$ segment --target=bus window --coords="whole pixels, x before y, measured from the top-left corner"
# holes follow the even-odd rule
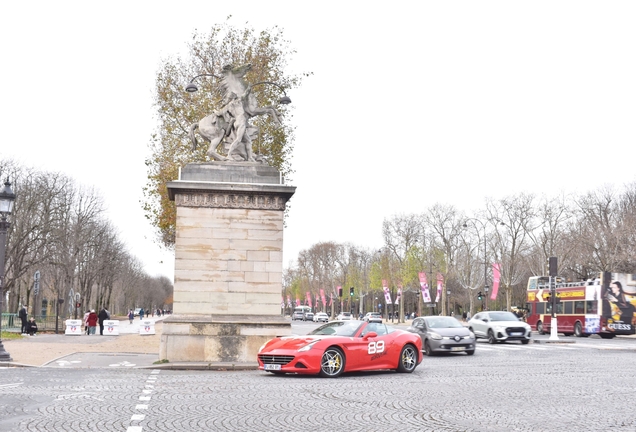
[[[586,301],[586,313],[589,314],[598,314],[598,301],[596,300],[592,300],[594,301]]]
[[[536,303],[536,314],[545,314],[546,304],[547,303]]]
[[[584,301],[575,301],[574,304],[574,314],[576,314],[581,315],[585,313],[584,309],[585,303]]]
[[[562,302],[557,304],[556,311],[557,314],[563,314],[564,312],[564,303]]]
[[[574,302],[572,301],[565,301],[567,302],[563,302],[564,306],[564,313],[567,314],[572,314],[573,312],[573,307]]]
[[[527,315],[532,315],[530,314],[536,313],[533,308],[533,303],[526,303],[526,307]]]
[[[545,304],[545,313],[547,314],[551,314],[552,312],[552,302],[548,302],[546,303]]]

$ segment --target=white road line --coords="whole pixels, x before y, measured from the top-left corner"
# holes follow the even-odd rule
[[[142,432],[142,427],[140,426],[129,426],[126,431],[127,432]]]
[[[149,396],[140,396],[139,399],[141,401],[147,401],[151,400],[151,397]]]
[[[144,404],[139,404],[135,406],[135,409],[140,410],[146,410],[148,409],[148,405]]]
[[[151,394],[152,392],[152,390],[142,390],[142,393],[147,394]]]
[[[0,385],[0,388],[5,389],[10,388],[14,388],[19,386],[23,384],[24,383],[14,383],[10,384],[4,384]]]
[[[144,414],[136,414],[131,416],[131,421],[140,421],[144,420],[145,416]]]

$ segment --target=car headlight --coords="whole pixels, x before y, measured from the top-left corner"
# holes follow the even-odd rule
[[[442,338],[442,336],[436,333],[432,332],[431,331],[430,336],[431,338],[435,340],[441,340]]]
[[[299,349],[298,348],[298,352],[302,352],[310,350],[313,346],[313,345],[317,343],[319,341],[314,341],[310,343]]]

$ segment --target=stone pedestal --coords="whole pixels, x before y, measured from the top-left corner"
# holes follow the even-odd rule
[[[258,348],[274,336],[291,334],[291,324],[281,316],[283,217],[286,203],[295,191],[295,187],[284,185],[281,176],[275,168],[256,163],[222,162],[211,162],[200,164],[191,164],[182,169],[179,180],[168,183],[169,197],[177,204],[175,254],[175,276],[173,314],[164,320],[161,339],[160,358],[173,362],[182,361],[205,362],[255,362]]]

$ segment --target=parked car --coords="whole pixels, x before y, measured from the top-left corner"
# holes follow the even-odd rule
[[[382,315],[378,312],[369,312],[363,317],[363,321],[374,322],[382,322],[383,320]]]
[[[299,320],[303,321],[305,319],[305,315],[303,311],[294,311],[292,315],[292,321]]]
[[[349,312],[342,312],[337,316],[337,320],[341,320],[339,321],[346,320],[352,320],[352,314]]]
[[[520,321],[518,317],[511,312],[505,311],[485,311],[475,314],[468,322],[468,327],[474,333],[476,338],[487,338],[489,343],[492,344],[514,340],[519,340],[524,344],[528,344],[531,338],[531,328],[527,323]]]
[[[319,313],[314,314],[313,321],[316,322],[328,322],[329,317],[328,316],[326,313],[322,312],[317,312]]]
[[[407,331],[418,334],[422,340],[423,351],[426,355],[431,356],[437,353],[445,353],[464,352],[468,355],[473,355],[476,347],[476,339],[474,333],[467,328],[454,317],[444,316],[427,316],[414,319]]]
[[[313,321],[314,315],[314,313],[310,311],[306,311],[304,315],[304,321]]]
[[[134,316],[139,316],[141,309],[142,308],[135,308],[134,311]]]

